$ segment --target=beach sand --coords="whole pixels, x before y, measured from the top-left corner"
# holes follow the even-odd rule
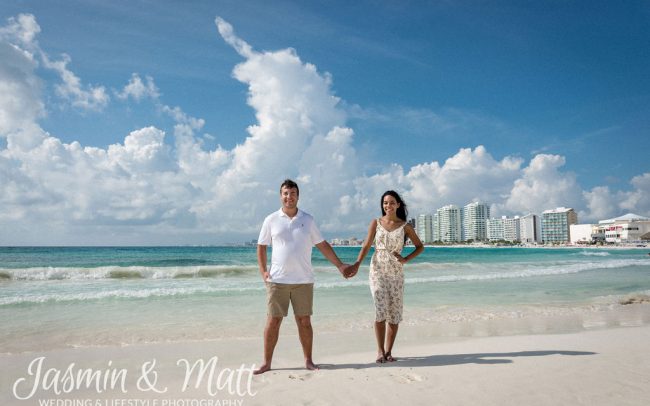
[[[112,406],[267,405],[348,405],[401,404],[484,405],[650,405],[650,326],[622,327],[569,333],[441,339],[420,338],[405,325],[393,352],[398,362],[376,365],[372,329],[353,332],[321,332],[316,328],[314,358],[322,370],[313,372],[303,369],[301,351],[292,321],[287,319],[276,351],[272,370],[260,376],[251,376],[250,367],[261,362],[261,338],[146,344],[141,345],[67,349],[39,352],[1,355],[0,405],[40,405],[39,400],[51,400],[45,404],[65,406],[75,405]],[[17,400],[13,392],[14,383],[21,378],[27,378],[16,386],[18,396],[25,397],[32,391],[34,377],[28,374],[30,362],[43,356],[43,371],[50,369],[49,382],[61,370],[60,377],[73,362],[72,370],[88,367],[98,371],[114,368],[127,370],[124,393],[118,385],[100,393],[94,388],[82,387],[57,396],[51,387],[43,388],[41,383],[30,400]],[[185,368],[176,364],[179,359],[208,361],[213,356],[218,356],[211,382],[207,373],[199,387],[182,391]],[[156,364],[147,378],[159,390],[166,388],[166,393],[157,394],[137,387],[143,363],[156,359]]]

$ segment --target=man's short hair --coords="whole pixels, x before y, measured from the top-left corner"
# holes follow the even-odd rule
[[[298,196],[299,194],[299,188],[297,184],[293,180],[289,179],[285,179],[281,185],[280,188],[280,192],[284,186],[285,187],[289,189],[293,189],[294,187],[297,191]]]

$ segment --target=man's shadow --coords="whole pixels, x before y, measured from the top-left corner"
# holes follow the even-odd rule
[[[395,362],[390,362],[379,364],[374,362],[366,363],[336,364],[320,364],[319,367],[324,370],[353,369],[362,369],[378,367],[416,367],[439,366],[445,366],[465,364],[505,364],[514,362],[511,358],[522,357],[534,357],[555,355],[572,356],[596,355],[596,352],[550,350],[547,351],[528,351],[504,353],[487,353],[465,354],[435,355],[415,357],[397,357]]]

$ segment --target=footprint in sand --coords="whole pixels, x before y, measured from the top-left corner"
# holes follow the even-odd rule
[[[411,384],[411,383],[424,381],[426,378],[420,375],[411,373],[406,373],[408,374],[396,375],[391,375],[395,380],[401,383]]]
[[[313,374],[309,373],[306,374],[302,375],[299,375],[291,374],[287,377],[289,377],[289,379],[304,381],[308,380],[312,378]]]

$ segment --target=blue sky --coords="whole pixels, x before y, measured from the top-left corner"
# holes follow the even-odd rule
[[[357,176],[329,203],[305,196],[302,204],[322,217],[326,233],[361,235],[368,217],[375,215],[364,203],[378,190],[395,187],[412,200],[413,214],[449,203],[462,205],[479,198],[493,205],[493,213],[509,215],[541,210],[546,206],[522,201],[522,195],[546,196],[558,179],[566,182],[546,204],[576,206],[586,221],[630,211],[649,216],[650,206],[644,202],[650,169],[647,158],[650,145],[650,6],[649,2],[565,1],[420,2],[212,1],[171,2],[161,1],[1,1],[0,26],[8,27],[21,14],[33,16],[40,29],[36,37],[38,65],[28,72],[39,84],[36,93],[44,108],[32,118],[39,128],[62,143],[102,149],[125,144],[126,135],[151,126],[163,132],[173,168],[182,167],[176,157],[179,119],[160,109],[178,107],[185,116],[203,120],[203,125],[192,127],[191,136],[204,152],[221,150],[235,161],[216,164],[201,176],[214,176],[218,185],[223,174],[236,166],[235,147],[254,137],[247,128],[256,124],[267,103],[284,103],[266,92],[261,105],[250,105],[258,77],[278,71],[283,92],[301,83],[269,65],[251,66],[253,78],[241,80],[234,77],[234,67],[254,60],[241,54],[217,31],[216,16],[231,24],[237,37],[258,52],[272,57],[291,47],[303,70],[311,65],[327,88],[318,96],[339,98],[325,122],[352,132],[335,148],[350,160]],[[107,229],[118,241],[130,235],[128,243],[211,242],[252,236],[265,211],[277,205],[277,200],[249,208],[250,222],[244,229],[223,225],[198,226],[229,205],[211,206],[214,185],[197,187],[197,171],[185,171],[177,183],[190,187],[206,205],[199,207],[171,203],[148,217],[146,212],[116,215],[113,207],[89,197],[87,211],[106,213],[101,219],[91,213],[72,222],[67,215],[45,227],[47,238],[30,231],[30,213],[44,213],[38,202],[16,188],[3,204],[14,208],[0,220],[24,243],[45,243],[57,239],[78,244],[72,234],[80,232],[103,243]],[[104,87],[106,100],[93,108],[84,107],[56,91],[63,74],[38,57],[40,51],[52,62],[70,56],[65,69],[77,76],[83,89]],[[7,162],[7,185],[29,179],[30,184],[48,184],[38,171],[21,173],[27,160],[7,150],[12,126],[0,138]],[[134,74],[145,82],[149,76],[158,93],[156,97],[118,97]],[[425,175],[432,190],[416,182],[416,168],[433,163],[440,167]],[[472,184],[471,163],[494,175]],[[288,165],[284,173],[310,182],[314,177]],[[309,147],[319,131],[305,135],[295,131],[295,137]],[[55,185],[43,195],[68,208],[78,203],[57,201]],[[257,195],[228,182],[235,196]],[[478,189],[473,193],[452,193],[448,189]],[[263,179],[252,171],[239,179]],[[84,185],[63,183],[84,193]],[[265,190],[274,190],[278,172]],[[163,230],[172,235],[167,239],[155,237]],[[152,191],[167,184],[150,183]],[[0,236],[0,243],[11,243],[11,238]],[[348,215],[359,222],[334,218]],[[315,163],[296,152],[306,164]],[[7,33],[4,42],[16,45]],[[448,181],[459,173],[457,184]]]

